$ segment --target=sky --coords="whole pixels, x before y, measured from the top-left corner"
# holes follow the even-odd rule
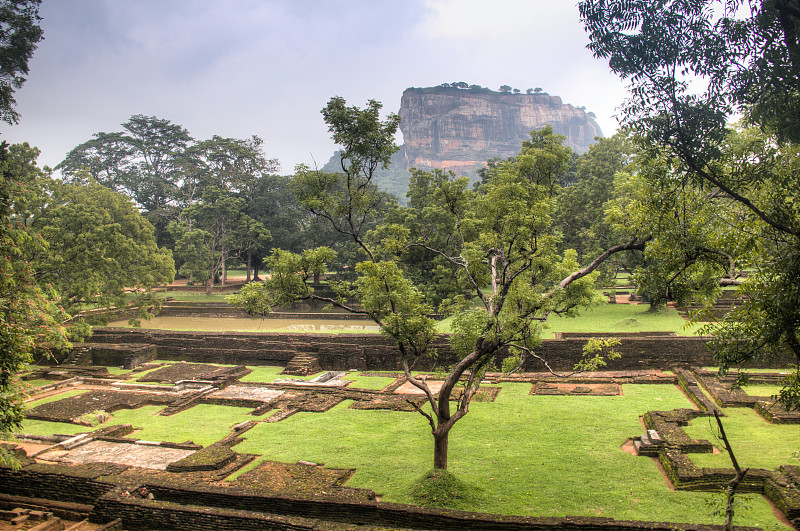
[[[606,62],[594,58],[586,46],[588,41],[573,0],[176,0],[43,0],[40,12],[44,37],[29,64],[30,73],[24,86],[16,94],[19,125],[0,125],[0,140],[29,143],[41,149],[39,164],[54,167],[76,146],[90,139],[94,133],[122,131],[121,124],[137,114],[167,119],[186,128],[197,141],[216,135],[235,138],[262,137],[267,157],[279,159],[282,174],[290,174],[297,163],[324,165],[336,149],[319,112],[332,96],[342,96],[348,104],[363,107],[370,98],[383,102],[385,112],[398,112],[403,91],[409,87],[426,87],[459,80],[495,89],[505,84],[523,90],[539,87],[569,103],[594,112],[606,137],[615,132],[617,110],[625,96],[625,84],[612,74]]]

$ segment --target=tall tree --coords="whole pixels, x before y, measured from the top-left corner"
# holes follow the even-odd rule
[[[246,252],[263,245],[270,239],[270,235],[263,225],[244,214],[245,200],[233,196],[217,186],[209,186],[204,192],[201,201],[184,209],[181,222],[175,221],[170,223],[169,228],[176,242],[175,253],[181,259],[180,274],[203,282],[206,287],[206,291],[209,295],[216,277],[220,275],[224,285],[226,268],[230,261],[238,256],[242,250]]]
[[[280,168],[277,159],[268,159],[263,150],[263,140],[255,135],[248,139],[225,138],[215,135],[210,139],[198,142],[187,148],[182,162],[183,176],[181,184],[182,196],[182,206],[188,206],[200,200],[204,190],[210,186],[215,186],[251,200],[258,180],[262,177],[273,173]]]
[[[371,101],[366,109],[347,107],[341,98],[334,98],[322,112],[334,138],[342,147],[341,174],[326,174],[302,169],[295,177],[297,196],[304,205],[354,240],[362,251],[362,260],[353,267],[359,276],[354,283],[335,286],[337,297],[319,297],[305,281],[329,259],[329,249],[317,249],[315,263],[291,253],[277,252],[273,255],[273,271],[280,272],[261,284],[248,285],[231,301],[256,314],[268,312],[272,306],[299,299],[317,299],[368,317],[380,325],[382,332],[396,341],[406,378],[426,395],[428,407],[418,409],[429,422],[434,441],[434,468],[447,468],[449,435],[456,422],[467,414],[471,400],[479,388],[483,373],[507,348],[521,355],[533,354],[542,321],[552,312],[571,314],[577,305],[590,303],[595,296],[588,276],[607,255],[642,244],[635,240],[610,250],[587,268],[579,269],[574,253],[561,258],[556,252],[557,237],[552,231],[553,199],[558,187],[556,178],[569,163],[570,153],[550,129],[534,132],[514,160],[500,164],[481,195],[468,189],[468,180],[449,173],[418,174],[412,187],[408,217],[401,223],[390,220],[367,233],[367,221],[380,209],[380,196],[371,180],[378,165],[385,165],[396,148],[391,141],[398,123],[394,115],[381,122],[378,103]],[[417,359],[428,354],[434,332],[433,321],[427,316],[433,308],[406,274],[400,259],[405,252],[421,249],[440,258],[455,269],[462,283],[481,304],[477,309],[453,292],[456,309],[453,349],[461,356],[436,395],[425,379],[414,377],[411,371]],[[433,201],[422,199],[431,193]]]
[[[575,182],[564,187],[558,201],[557,222],[563,232],[562,249],[576,249],[581,260],[596,255],[613,242],[616,235],[605,222],[604,204],[614,196],[614,176],[626,167],[631,156],[632,147],[622,132],[610,138],[600,138],[583,154],[577,160]]]
[[[54,300],[52,291],[42,289],[37,282],[26,252],[33,250],[47,251],[47,243],[24,225],[24,212],[29,205],[37,203],[44,192],[40,187],[39,172],[33,163],[37,153],[26,145],[8,146],[4,141],[0,146],[0,252],[4,258],[0,262],[0,439],[19,428],[24,415],[23,392],[17,374],[27,366],[34,348],[45,348],[49,345],[60,347],[67,346],[65,331],[60,324],[65,316]],[[0,462],[11,464],[15,463],[6,452],[0,447]]]
[[[125,296],[127,289],[144,297],[155,287],[172,281],[174,277],[174,264],[171,251],[156,246],[153,227],[139,212],[129,198],[92,181],[84,185],[71,184],[44,177],[48,191],[46,198],[35,208],[29,210],[28,225],[48,242],[47,250],[28,254],[38,282],[43,285],[50,285],[58,292],[60,303],[68,313],[74,314],[88,307],[122,306],[127,304]]]
[[[156,229],[157,242],[162,245],[167,242],[166,225],[180,212],[183,156],[192,139],[186,129],[165,119],[161,119],[154,116],[135,115],[122,125],[124,131],[113,133],[96,133],[94,138],[74,148],[57,167],[68,181],[81,182],[88,176],[100,183],[131,197]]]
[[[16,124],[19,120],[19,115],[14,109],[14,92],[21,88],[29,71],[28,63],[37,47],[37,43],[43,39],[43,32],[39,25],[40,18],[38,12],[41,0],[3,0],[0,4],[0,120],[10,124]]]
[[[794,281],[800,249],[800,215],[796,209],[800,175],[793,170],[800,131],[800,4],[797,0],[768,0],[745,2],[734,0],[700,0],[693,2],[626,0],[583,0],[578,6],[590,38],[589,48],[600,58],[608,59],[611,70],[630,82],[630,96],[623,108],[623,120],[636,133],[640,147],[656,157],[662,153],[681,162],[682,179],[715,196],[724,196],[742,206],[749,222],[746,234],[757,233],[764,253],[759,262],[762,267],[744,289],[749,301],[737,314],[707,329],[716,336],[714,347],[722,370],[785,350],[795,355],[799,367],[780,397],[788,408],[800,408],[800,307],[792,289],[780,291]],[[743,116],[746,124],[759,127],[764,137],[749,140],[730,133],[728,121],[736,114]]]

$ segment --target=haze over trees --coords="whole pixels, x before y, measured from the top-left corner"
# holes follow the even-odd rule
[[[624,124],[632,131],[647,170],[642,176],[650,186],[686,202],[702,220],[713,215],[728,222],[723,232],[732,231],[733,244],[755,271],[740,286],[744,302],[719,322],[709,325],[704,331],[714,335],[711,345],[723,370],[783,352],[792,353],[799,363],[779,399],[788,408],[800,408],[800,211],[800,181],[798,144],[800,133],[800,13],[796,2],[708,0],[691,4],[592,0],[583,0],[578,6],[591,42],[589,46],[598,58],[607,59],[613,71],[630,82],[630,95],[623,107]],[[691,253],[699,247],[691,242],[707,231],[698,226],[686,226],[687,230],[664,232],[662,251],[655,254],[667,272],[675,274],[708,253]],[[733,115],[742,116],[742,124],[734,127],[730,122]],[[684,251],[682,256],[667,252],[667,248]],[[727,257],[716,255],[721,264]]]

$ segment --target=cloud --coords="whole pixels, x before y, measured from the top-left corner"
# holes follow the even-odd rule
[[[22,123],[12,128],[0,125],[3,140],[28,141],[44,150],[40,163],[55,165],[73,148],[100,131],[116,131],[133,114],[155,115],[186,127],[198,139],[216,134],[242,138],[255,134],[264,138],[268,154],[279,158],[286,173],[297,163],[325,162],[335,149],[319,111],[334,94],[345,97],[350,105],[363,106],[370,97],[383,102],[385,111],[398,111],[403,89],[462,80],[496,89],[503,83],[523,90],[539,86],[569,102],[595,111],[607,133],[613,108],[621,101],[620,83],[585,48],[586,39],[574,5],[562,2],[495,0],[409,0],[401,2],[377,2],[373,0],[230,0],[136,0],[71,0],[67,2],[44,2],[41,8],[45,38],[32,59],[30,79],[17,94]]]

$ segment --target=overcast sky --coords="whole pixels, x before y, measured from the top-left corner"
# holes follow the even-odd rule
[[[1,140],[27,142],[41,148],[40,165],[57,165],[72,148],[92,137],[93,133],[121,131],[120,125],[134,114],[156,116],[184,126],[196,140],[218,135],[243,139],[254,134],[264,139],[266,155],[279,159],[284,174],[290,174],[297,163],[324,164],[335,149],[319,112],[334,94],[361,108],[371,98],[382,102],[386,111],[398,112],[403,89],[460,81],[496,89],[504,83],[521,90],[537,87],[596,114],[606,137],[616,129],[615,113],[624,96],[624,84],[611,74],[606,62],[592,58],[574,0],[125,0],[44,0],[40,11],[45,38],[31,60],[28,81],[16,94],[22,122],[17,126],[0,125]]]

